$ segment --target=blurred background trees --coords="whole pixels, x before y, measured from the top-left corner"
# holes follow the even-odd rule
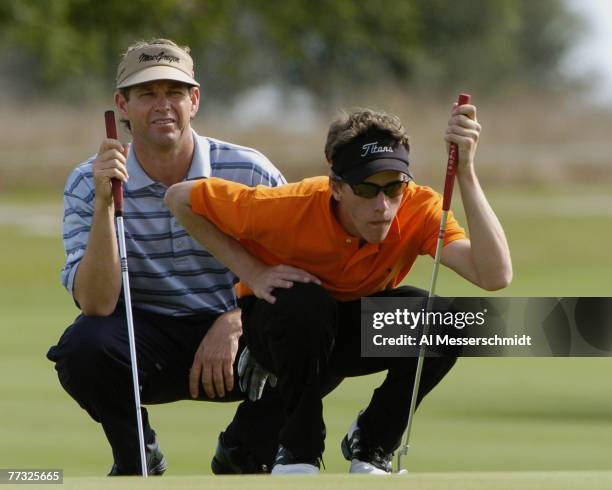
[[[0,0],[0,101],[6,123],[0,133],[0,191],[61,189],[69,170],[96,150],[103,130],[100,112],[112,105],[115,72],[121,53],[134,41],[164,36],[191,47],[203,93],[202,109],[193,124],[200,133],[257,148],[273,159],[290,180],[328,171],[321,150],[331,115],[340,107],[367,106],[401,116],[412,139],[412,154],[420,182],[437,186],[445,151],[442,137],[450,105],[460,90],[472,93],[485,129],[479,148],[479,175],[485,182],[506,185],[610,182],[609,164],[612,111],[584,103],[579,94],[589,94],[589,74],[568,75],[567,57],[587,29],[567,0],[231,0]]]
[[[306,89],[321,105],[340,100],[344,91],[365,91],[373,85],[408,84],[417,90],[443,90],[463,84],[488,92],[519,84],[537,87],[564,84],[559,69],[563,56],[580,31],[580,23],[561,0],[387,0],[380,2],[345,0],[157,0],[153,2],[146,0],[1,0],[0,5],[0,60],[4,68],[0,78],[20,96],[58,97],[69,100],[94,98],[109,91],[120,54],[126,46],[139,39],[166,37],[191,46],[197,74],[207,93],[216,97],[230,98],[248,88],[269,84],[281,87]]]

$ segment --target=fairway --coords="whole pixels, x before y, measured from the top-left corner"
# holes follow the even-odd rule
[[[375,480],[379,488],[504,488],[539,489],[612,488],[612,392],[610,388],[611,359],[607,358],[477,359],[461,359],[440,386],[424,401],[415,418],[411,450],[407,459],[408,476]],[[63,468],[67,488],[143,488],[140,479],[113,481],[103,478],[79,478],[105,475],[111,467],[111,453],[101,430],[60,387],[51,363],[43,356],[78,312],[58,282],[62,260],[60,201],[34,201],[22,207],[19,196],[0,200],[0,233],[1,307],[0,406],[0,468]],[[602,207],[585,205],[586,200],[564,192],[528,192],[492,192],[491,201],[505,227],[514,255],[514,283],[499,296],[611,296],[612,257],[600,244],[612,242],[612,226],[602,226]],[[327,430],[324,477],[273,480],[265,477],[217,478],[187,475],[208,475],[217,435],[232,418],[235,404],[183,402],[149,408],[150,416],[169,464],[168,476],[148,481],[147,488],[287,488],[371,488],[371,479],[331,475],[348,471],[340,453],[339,442],[359,409],[365,406],[374,387],[380,382],[381,375],[348,380],[324,401]],[[481,292],[443,269],[440,273],[437,293],[448,295],[477,295]],[[421,258],[409,277],[409,283],[426,288],[431,265],[430,258]],[[609,200],[607,189],[583,190],[593,204]]]
[[[449,488],[456,490],[543,490],[599,490],[609,489],[612,484],[612,472],[571,472],[495,473],[491,472],[479,473],[463,473],[436,474],[426,473],[383,477],[336,475],[329,476],[269,477],[265,476],[253,477],[234,476],[226,477],[174,477],[152,478],[145,481],[139,478],[123,478],[110,481],[104,478],[73,478],[65,479],[62,488],[97,490],[111,488],[115,489],[136,490],[148,488],[171,488],[175,490],[206,488],[213,488],[217,490],[235,490],[239,489],[266,490],[284,489],[290,486],[294,490],[310,489],[314,487],[321,490],[371,490],[374,485],[381,490],[407,488],[417,488],[421,490],[445,490]],[[33,486],[27,485],[20,488],[27,488]]]

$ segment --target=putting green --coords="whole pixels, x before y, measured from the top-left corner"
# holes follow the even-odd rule
[[[137,477],[116,479],[102,478],[66,478],[63,487],[67,490],[129,489],[131,490],[160,488],[171,488],[175,490],[203,488],[213,488],[217,490],[266,490],[285,489],[290,486],[293,490],[311,489],[316,486],[317,490],[371,490],[375,485],[378,490],[414,488],[420,490],[488,490],[492,489],[501,490],[604,490],[612,487],[612,471],[608,472],[483,472],[469,472],[433,474],[429,473],[415,473],[407,475],[394,475],[387,477],[336,475],[277,477],[264,476],[254,477],[239,476],[225,477],[171,477],[151,478],[146,481]]]
[[[377,486],[414,484],[412,488],[612,488],[612,392],[610,388],[611,358],[486,359],[461,359],[440,386],[425,399],[416,416],[411,449],[405,463],[412,473],[405,478],[376,479]],[[106,474],[112,464],[110,450],[101,429],[61,388],[51,364],[43,355],[78,312],[58,282],[63,256],[58,202],[28,208],[2,200],[0,204],[0,259],[0,414],[0,467],[5,468],[64,468],[69,488],[139,488],[141,481],[76,477]],[[519,198],[512,193],[491,193],[491,200],[506,229],[513,254],[515,277],[513,284],[500,294],[515,296],[612,296],[612,256],[603,244],[612,242],[612,227],[604,225],[597,207],[567,213],[583,200],[575,195],[560,192],[551,197],[536,192]],[[209,464],[218,434],[232,418],[236,404],[186,402],[150,407],[151,420],[160,437],[160,443],[170,466],[166,477],[146,482],[149,487],[184,488],[203,486],[214,488],[280,488],[285,479],[189,477],[210,474]],[[290,481],[297,490],[302,487],[372,487],[372,480],[341,475],[348,468],[339,451],[340,440],[359,409],[364,407],[381,376],[348,379],[323,402],[328,433],[324,458],[328,473],[316,479],[298,478]],[[437,291],[444,295],[477,295],[479,291],[446,270],[441,270]],[[410,283],[426,288],[432,260],[423,257],[409,276]],[[609,196],[609,189],[594,189],[588,193],[595,202],[597,196]],[[541,205],[554,197],[555,207],[542,214]],[[23,213],[17,217],[14,206],[18,205]],[[48,212],[51,218],[37,221]]]

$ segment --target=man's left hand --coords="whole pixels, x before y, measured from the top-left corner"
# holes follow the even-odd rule
[[[239,386],[241,391],[245,393],[251,401],[255,402],[261,398],[267,382],[274,388],[277,384],[277,377],[261,366],[250,352],[249,348],[246,345],[239,359],[238,366]]]
[[[448,122],[445,137],[448,152],[450,143],[456,143],[458,146],[458,164],[457,171],[460,173],[470,170],[473,165],[476,150],[481,130],[481,126],[478,122],[476,109],[475,105],[467,104],[459,106],[455,103],[451,113],[451,117]]]
[[[190,371],[189,381],[190,393],[193,398],[198,398],[200,381],[203,385],[206,396],[212,399],[218,397],[222,398],[234,389],[234,378],[233,365],[238,349],[239,339],[242,333],[241,310],[237,309],[223,314],[218,317],[203,338],[197,351]]]

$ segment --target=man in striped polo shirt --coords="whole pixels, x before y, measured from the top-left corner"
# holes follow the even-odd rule
[[[60,279],[82,312],[47,354],[55,366],[62,386],[103,428],[111,446],[114,460],[110,475],[136,474],[141,473],[130,371],[128,335],[121,295],[121,278],[110,179],[118,179],[124,183],[124,216],[142,403],[153,404],[188,399],[232,401],[244,398],[235,381],[234,364],[242,347],[240,314],[233,287],[237,277],[192,239],[171,214],[162,200],[167,189],[176,182],[215,176],[249,185],[277,186],[286,182],[281,174],[259,151],[201,136],[192,129],[191,122],[199,109],[200,93],[189,51],[171,41],[161,39],[133,44],[122,57],[117,76],[116,106],[133,139],[127,146],[114,139],[104,139],[97,154],[73,170],[63,191],[65,208],[63,232],[66,260]],[[241,407],[243,425],[238,419],[219,442],[227,448],[238,447],[236,468],[217,467],[217,471],[258,472],[273,456],[276,443],[261,436],[265,420],[277,420],[274,400]],[[161,474],[167,466],[143,407],[142,411],[149,474]]]

